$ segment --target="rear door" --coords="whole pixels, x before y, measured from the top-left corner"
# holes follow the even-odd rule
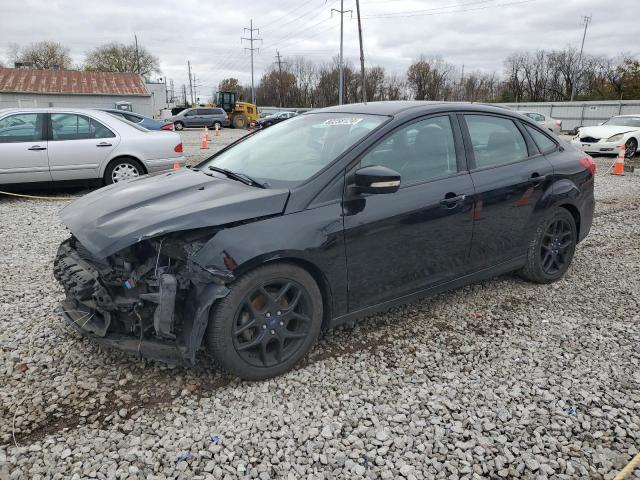
[[[468,271],[467,258],[471,246],[473,187],[471,179],[465,168],[460,134],[455,117],[443,114],[417,120],[392,132],[364,155],[347,177],[357,169],[366,166],[381,165],[392,169],[401,174],[401,187],[397,192],[389,194],[361,195],[351,198],[345,192],[344,211],[344,223],[348,270],[349,294],[349,310],[354,311],[433,286],[461,276]]]
[[[529,135],[525,135],[522,124],[510,118],[492,114],[468,113],[460,116],[465,140],[465,145],[471,170],[471,175],[476,191],[474,217],[473,239],[470,257],[470,265],[475,270],[497,265],[524,255],[530,236],[529,228],[539,214],[536,208],[543,194],[552,182],[553,166],[538,150]]]
[[[50,113],[48,152],[50,169],[53,180],[70,180],[94,178],[99,177],[101,164],[118,144],[120,140],[116,133],[95,119],[84,115],[69,113]]]
[[[46,182],[51,180],[47,152],[47,143],[45,139],[45,123],[46,113],[17,113],[0,118],[0,183]]]

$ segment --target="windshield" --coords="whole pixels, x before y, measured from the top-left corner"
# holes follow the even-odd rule
[[[626,126],[640,128],[640,117],[613,117],[603,124],[605,125],[622,126]]]
[[[216,155],[198,166],[203,172],[211,165],[237,173],[243,174],[272,186],[294,186],[305,181],[331,163],[363,137],[383,123],[389,117],[374,115],[335,113],[317,113],[298,116],[252,135],[231,148]]]

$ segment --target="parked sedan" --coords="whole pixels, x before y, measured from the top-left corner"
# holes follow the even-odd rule
[[[227,113],[221,108],[209,108],[199,107],[197,108],[189,108],[182,111],[178,114],[170,118],[170,120],[174,125],[176,130],[182,130],[187,127],[204,127],[215,128],[230,127],[230,122]]]
[[[316,110],[240,140],[191,169],[138,179],[88,194],[65,208],[60,217],[73,235],[60,245],[53,272],[67,293],[61,313],[76,329],[99,343],[152,358],[192,365],[202,344],[207,346],[221,366],[244,379],[264,379],[290,370],[310,350],[321,330],[389,307],[514,270],[530,281],[548,284],[561,278],[570,266],[577,244],[588,235],[593,218],[595,164],[590,157],[514,111],[480,105],[418,102],[375,102]]]
[[[174,124],[171,122],[158,120],[136,113],[115,109],[101,109],[101,110],[138,125],[149,130],[153,130],[174,131]]]
[[[589,153],[606,154],[618,154],[620,146],[625,149],[625,156],[630,159],[637,153],[640,140],[640,115],[622,115],[615,116],[598,126],[584,127],[580,127],[577,134],[572,141],[574,145]]]
[[[255,128],[267,128],[273,125],[294,117],[297,116],[297,112],[279,112],[262,118],[255,122]]]
[[[537,112],[523,111],[518,112],[530,118],[541,125],[548,129],[557,135],[561,134],[562,126],[562,121],[557,119],[552,118],[549,116],[544,115]]]
[[[67,181],[79,183],[97,182],[109,184],[148,173],[169,169],[177,164],[181,166],[186,164],[179,135],[172,132],[154,132],[121,120],[103,111],[87,109],[50,109],[0,109],[0,184],[14,184]]]

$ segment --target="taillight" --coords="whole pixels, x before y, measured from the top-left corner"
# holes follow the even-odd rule
[[[174,147],[174,151],[177,153],[183,153],[183,145],[184,144],[180,143]]]
[[[555,121],[556,125],[560,126],[562,125],[562,121],[561,120],[557,120]]]
[[[165,124],[161,126],[161,130],[168,131],[174,131],[175,129],[174,124],[172,123],[165,123]]]
[[[595,175],[596,169],[596,165],[591,156],[587,155],[579,159],[580,164],[593,175]]]

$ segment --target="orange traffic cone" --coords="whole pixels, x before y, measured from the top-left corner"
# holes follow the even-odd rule
[[[204,137],[204,134],[201,140],[200,149],[209,149],[208,141],[205,135]]]
[[[209,131],[207,126],[205,126],[203,132],[204,130],[204,136],[208,143],[210,140]]]
[[[219,136],[219,125],[216,123],[215,125],[214,136]]]
[[[175,170],[180,169],[180,165],[179,161],[176,160],[173,165],[173,169]]]
[[[251,132],[254,130],[255,124],[254,122],[250,122],[249,125],[248,131]]]
[[[614,165],[614,170],[612,171],[612,175],[624,175],[624,165],[626,148],[625,145],[620,145],[622,146],[617,147],[620,151],[617,157],[616,161]]]

